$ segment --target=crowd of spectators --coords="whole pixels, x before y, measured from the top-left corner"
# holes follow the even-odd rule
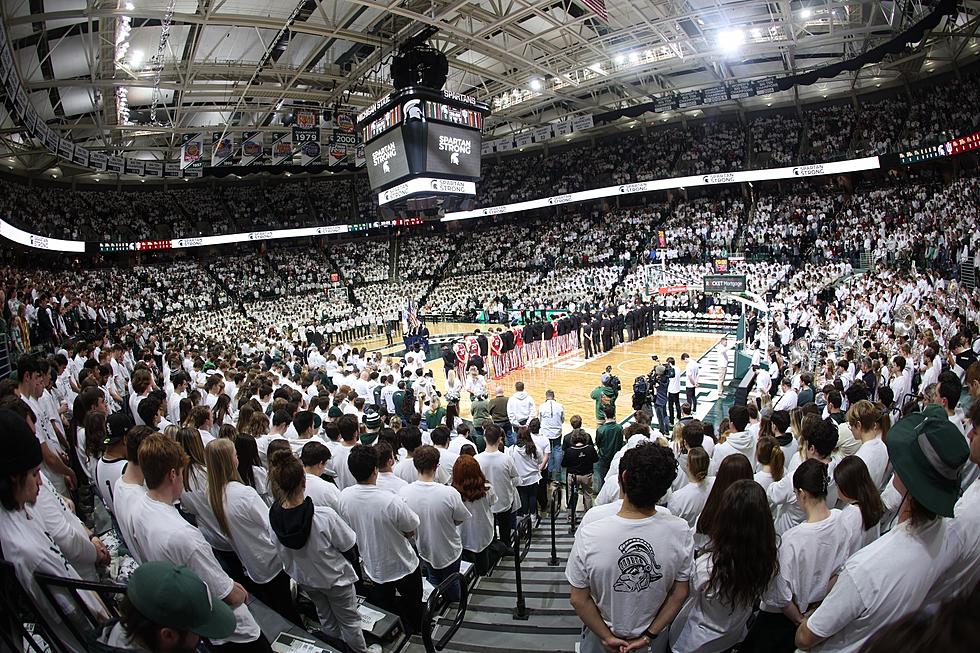
[[[807,133],[809,146],[800,162],[807,164],[838,161],[849,158],[849,150],[854,129],[857,122],[853,106],[848,103],[825,105],[811,109],[803,109],[808,124]]]
[[[753,118],[749,124],[751,132],[754,157],[754,167],[760,168],[789,166],[796,162],[800,141],[801,134],[803,129],[800,120],[794,116],[782,114]]]

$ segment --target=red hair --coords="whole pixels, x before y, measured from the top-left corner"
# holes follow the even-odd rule
[[[486,479],[478,463],[473,456],[461,455],[454,464],[452,478],[452,485],[461,495],[464,502],[471,502],[479,500],[487,494]]]

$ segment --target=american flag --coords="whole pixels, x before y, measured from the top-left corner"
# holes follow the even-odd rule
[[[581,0],[583,4],[594,12],[597,16],[601,17],[604,21],[608,21],[609,16],[606,7],[605,0]]]
[[[420,323],[417,314],[416,306],[414,300],[409,300],[404,312],[405,314],[405,320],[409,328],[416,328]]]

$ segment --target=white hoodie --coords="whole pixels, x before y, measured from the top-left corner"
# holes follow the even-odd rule
[[[520,425],[526,425],[535,414],[535,401],[524,391],[517,391],[508,399],[507,406],[508,419],[515,428]]]
[[[737,432],[729,434],[725,442],[715,446],[712,456],[709,471],[710,476],[717,475],[721,463],[727,456],[739,453],[745,455],[753,468],[753,472],[760,470],[755,456],[756,436],[746,430],[745,432]]]

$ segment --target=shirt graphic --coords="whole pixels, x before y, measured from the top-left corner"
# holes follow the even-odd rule
[[[653,547],[647,542],[641,538],[632,538],[623,542],[619,547],[622,554],[619,559],[618,564],[621,573],[613,588],[617,592],[638,592],[647,589],[651,583],[660,580],[664,575],[660,573],[661,565],[657,563]]]

